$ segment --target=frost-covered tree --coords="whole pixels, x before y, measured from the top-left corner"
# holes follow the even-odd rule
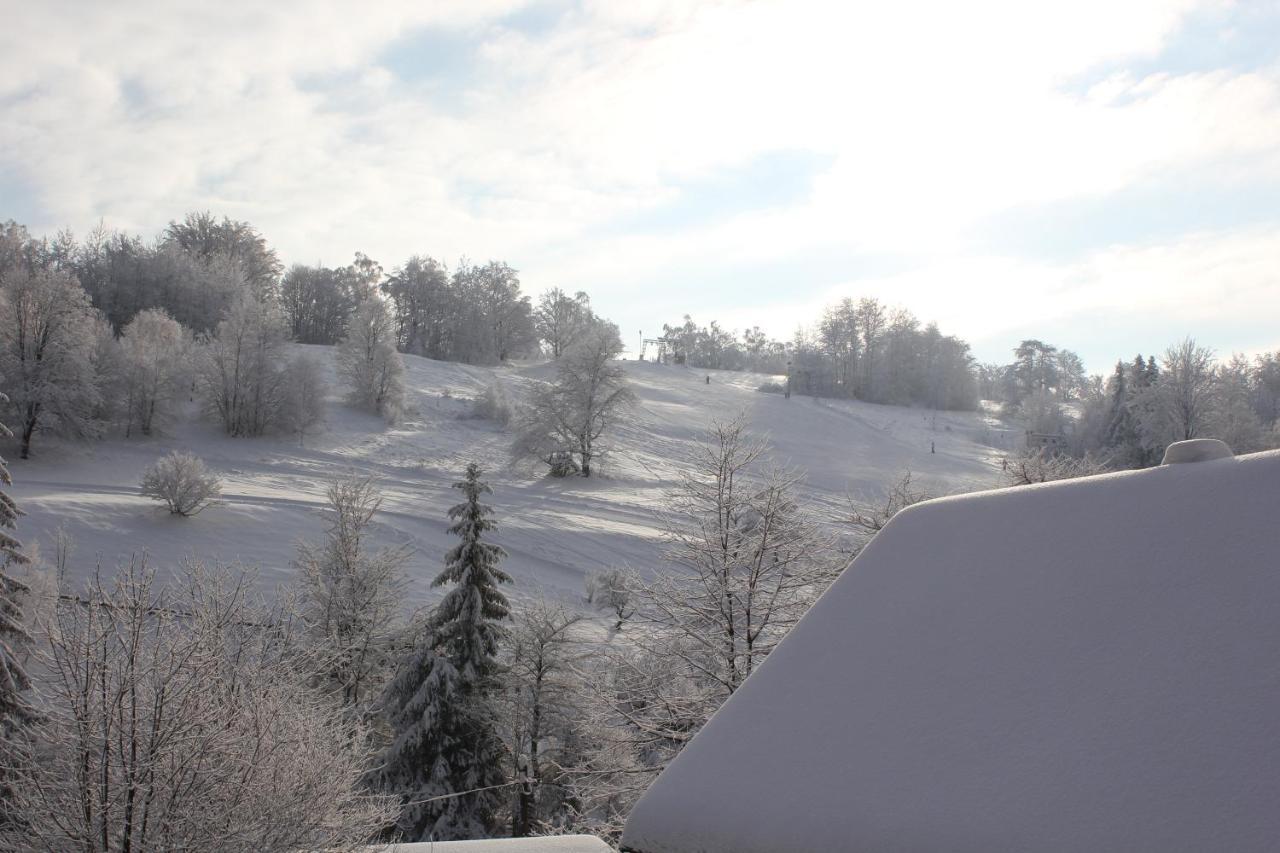
[[[141,480],[141,494],[165,504],[171,514],[186,517],[194,516],[209,506],[217,504],[221,491],[221,479],[210,471],[202,460],[193,454],[181,451],[173,451],[160,459],[146,469]]]
[[[523,354],[536,349],[536,333],[534,329],[533,313],[529,298],[521,294],[517,271],[504,262],[491,261],[483,266],[467,268],[467,290],[483,309],[483,330],[487,360],[506,361],[509,357]]]
[[[216,257],[226,258],[234,262],[243,272],[244,278],[254,296],[261,301],[271,302],[277,299],[281,266],[277,256],[256,229],[248,223],[232,220],[224,216],[221,221],[207,211],[190,213],[180,222],[171,222],[165,233],[165,240],[193,257],[206,262]]]
[[[1217,366],[1214,375],[1213,409],[1209,418],[1208,433],[1213,437],[1223,440],[1237,454],[1254,452],[1266,449],[1271,446],[1261,422],[1253,405],[1255,376],[1249,360],[1241,355],[1236,355]]]
[[[284,276],[281,287],[281,302],[295,340],[302,343],[319,344],[337,344],[345,334],[350,317],[357,306],[371,295],[382,275],[381,266],[358,252],[355,261],[350,266],[335,268],[294,265]]]
[[[592,463],[606,451],[602,438],[621,412],[634,403],[634,395],[626,381],[625,371],[615,360],[623,348],[617,327],[609,323],[597,322],[557,361],[557,374],[554,382],[539,387],[533,394],[528,408],[522,415],[514,450],[518,455],[538,459],[553,467],[566,453],[574,456],[582,476],[590,477]]]
[[[512,799],[512,836],[523,837],[534,833],[565,806],[565,790],[560,784],[560,767],[569,748],[578,715],[575,701],[580,688],[574,670],[575,659],[582,655],[574,644],[573,629],[583,617],[544,599],[535,599],[517,610],[505,653],[503,735],[510,758],[510,775],[520,782]]]
[[[1028,449],[1010,458],[1002,473],[1003,481],[1002,485],[1017,486],[1090,476],[1107,472],[1108,468],[1105,462],[1090,455],[1078,458],[1063,454],[1050,452],[1044,449]]]
[[[625,813],[647,783],[689,742],[711,716],[771,652],[831,580],[843,562],[834,558],[828,538],[811,514],[796,503],[797,476],[767,463],[765,443],[748,435],[741,420],[713,424],[707,437],[684,462],[684,474],[668,498],[667,560],[676,567],[634,587],[635,613],[627,634],[628,642],[607,647],[596,655],[596,666],[587,666],[591,700],[585,703],[591,744],[568,774],[589,810],[605,815],[604,832]]]
[[[432,585],[450,587],[428,619],[414,652],[404,661],[389,688],[385,702],[394,738],[384,757],[378,780],[383,790],[401,796],[403,804],[398,830],[406,841],[486,837],[495,829],[495,814],[501,801],[503,747],[496,731],[495,697],[500,688],[498,653],[505,631],[501,623],[509,617],[509,604],[498,586],[512,579],[498,567],[506,552],[483,538],[495,528],[491,509],[480,501],[491,489],[482,480],[480,467],[471,462],[462,481],[455,483],[466,499],[449,510],[450,532],[460,537],[460,543],[446,554],[446,567],[434,580]]]
[[[374,477],[352,474],[331,484],[328,489],[329,523],[323,540],[318,546],[300,542],[295,563],[301,574],[301,595],[306,623],[314,645],[319,649],[318,663],[321,680],[340,697],[344,705],[362,711],[369,696],[380,686],[387,651],[394,633],[394,621],[404,584],[403,568],[410,554],[406,547],[374,548],[370,542],[373,522],[383,499]]]
[[[557,287],[542,293],[534,310],[534,319],[537,332],[555,360],[560,358],[595,321],[588,295],[580,290],[572,297]]]
[[[278,310],[243,292],[233,304],[211,338],[205,341],[197,358],[197,379],[208,408],[229,436],[256,436],[262,434],[275,424],[283,397],[283,354],[288,335]]]
[[[17,270],[7,272],[0,281],[0,388],[9,398],[9,408],[20,442],[19,457],[29,458],[32,438],[39,428],[76,436],[93,435],[99,428],[94,416],[100,400],[93,360],[95,314],[83,289],[69,273],[58,269]]]
[[[1191,338],[1187,338],[1166,350],[1161,374],[1156,386],[1156,401],[1172,429],[1171,441],[1184,440],[1203,436],[1210,425],[1215,405],[1215,368],[1212,350],[1200,346]]]
[[[310,688],[298,660],[293,614],[280,604],[270,605],[255,596],[253,577],[190,565],[186,576],[173,587],[159,586],[151,569],[130,567],[109,584],[96,578],[77,599],[59,601],[37,647],[43,719],[34,729],[31,760],[17,768],[9,823],[0,825],[0,849],[113,853],[127,851],[357,850],[391,817],[390,803],[359,788],[369,760],[368,731]]]
[[[349,388],[350,399],[356,404],[379,414],[392,424],[400,418],[404,400],[404,365],[396,346],[395,323],[387,303],[379,297],[369,297],[357,308],[351,319],[347,336],[338,349],[338,369]]]
[[[798,502],[799,474],[769,463],[767,443],[749,434],[742,417],[728,422],[713,422],[706,438],[696,446],[684,464],[679,483],[669,496],[666,560],[680,568],[637,586],[637,608],[642,618],[682,649],[680,656],[698,669],[721,701],[736,690],[832,580],[839,565],[831,553],[831,540]]]
[[[887,489],[881,502],[870,504],[859,504],[850,499],[850,506],[846,521],[854,529],[858,548],[862,547],[882,529],[902,510],[933,497],[927,490],[921,489],[913,483],[913,474],[909,471],[905,471],[902,476]]]
[[[475,399],[472,406],[472,416],[479,418],[487,419],[505,427],[511,422],[513,415],[513,407],[505,384],[498,378],[486,386],[480,397]]]
[[[598,609],[611,613],[615,621],[613,631],[620,631],[625,621],[633,615],[635,604],[633,593],[635,581],[630,573],[622,569],[613,568],[590,574],[585,582],[588,603]]]
[[[299,354],[290,361],[284,371],[282,397],[278,421],[281,429],[291,435],[297,435],[300,445],[304,445],[307,436],[320,427],[325,417],[325,399],[327,388],[318,361],[304,354]]]
[[[446,359],[451,355],[452,337],[457,330],[452,322],[457,310],[457,301],[451,288],[449,273],[443,264],[429,257],[413,256],[401,267],[396,269],[381,286],[381,291],[393,302],[399,350],[438,359]]]
[[[125,327],[120,338],[120,382],[125,400],[126,436],[136,427],[143,436],[150,436],[155,427],[168,421],[189,385],[188,358],[190,349],[189,336],[179,324],[161,309],[148,309],[137,314]]]

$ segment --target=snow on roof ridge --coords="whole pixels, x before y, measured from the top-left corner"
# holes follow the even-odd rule
[[[1273,517],[1280,500],[1280,450],[1199,465],[1178,465],[939,499],[900,512],[646,793],[628,821],[623,844],[642,853],[761,853],[778,850],[1152,850],[1193,849],[1272,850],[1280,828],[1273,795],[1280,785],[1280,529]]]
[[[1225,458],[1232,458],[1233,454],[1229,446],[1222,440],[1211,438],[1199,438],[1176,442],[1168,446],[1163,456],[1161,465],[1181,464],[1215,460]]]

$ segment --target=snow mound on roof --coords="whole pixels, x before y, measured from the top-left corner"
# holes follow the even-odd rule
[[[1280,451],[931,501],[903,512],[889,525],[647,792],[627,823],[623,847],[645,853],[805,851],[1074,851],[1275,850],[1280,824]]]
[[[611,849],[603,841],[591,836],[575,835],[550,837],[446,842],[423,842],[393,845],[379,848],[370,848],[375,853],[610,853]]]

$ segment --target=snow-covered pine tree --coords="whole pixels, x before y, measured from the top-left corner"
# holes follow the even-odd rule
[[[22,554],[20,541],[6,531],[16,529],[16,519],[22,514],[14,500],[0,487],[0,569],[11,563],[24,563],[27,558]],[[4,459],[0,456],[0,486],[10,485],[12,481]],[[12,437],[12,432],[0,421],[0,438]],[[8,403],[8,397],[0,392],[0,404]]]
[[[505,630],[500,623],[509,617],[509,602],[497,587],[512,580],[498,565],[506,553],[496,545],[482,541],[482,535],[494,529],[492,509],[479,501],[491,488],[481,480],[480,466],[470,463],[463,480],[453,485],[463,491],[466,500],[448,510],[454,523],[448,530],[462,539],[446,556],[446,568],[432,581],[434,586],[453,585],[429,617],[416,651],[403,664],[388,689],[386,702],[394,736],[380,771],[381,788],[400,795],[404,804],[397,828],[404,841],[483,838],[493,830],[502,792],[493,788],[503,783],[501,742],[495,730],[494,707],[499,667],[496,654]]]
[[[5,821],[3,804],[9,801],[9,775],[6,769],[12,767],[14,756],[8,753],[17,744],[13,733],[32,720],[34,712],[22,695],[30,686],[28,677],[16,653],[15,645],[29,639],[24,627],[20,599],[28,587],[8,574],[8,566],[27,562],[28,558],[22,553],[20,541],[11,533],[21,512],[3,487],[12,483],[4,458],[0,456],[0,821]],[[9,437],[12,433],[0,422],[0,437]],[[0,405],[8,399],[0,393]]]

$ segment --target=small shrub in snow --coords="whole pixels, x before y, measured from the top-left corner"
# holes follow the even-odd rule
[[[633,586],[627,573],[620,569],[609,569],[588,575],[585,581],[587,601],[597,609],[611,612],[616,619],[614,631],[621,630],[624,621],[633,615],[634,608],[631,594]]]
[[[145,471],[141,483],[141,490],[143,495],[164,503],[172,514],[189,517],[216,503],[220,494],[221,484],[219,478],[208,470],[202,460],[190,453],[175,451],[160,459]]]
[[[496,380],[486,387],[482,395],[473,402],[472,416],[493,421],[506,427],[513,418],[513,409],[505,387],[500,381]]]
[[[559,478],[574,476],[580,472],[580,468],[572,453],[568,451],[554,451],[548,455],[548,471],[551,476]]]
[[[785,385],[772,381],[768,381],[758,386],[756,390],[763,393],[780,394],[785,393]]]
[[[1003,472],[1005,484],[1012,486],[1027,485],[1090,476],[1107,472],[1108,468],[1105,462],[1088,455],[1082,458],[1076,458],[1063,454],[1057,454],[1042,450],[1028,449],[1008,460]]]

